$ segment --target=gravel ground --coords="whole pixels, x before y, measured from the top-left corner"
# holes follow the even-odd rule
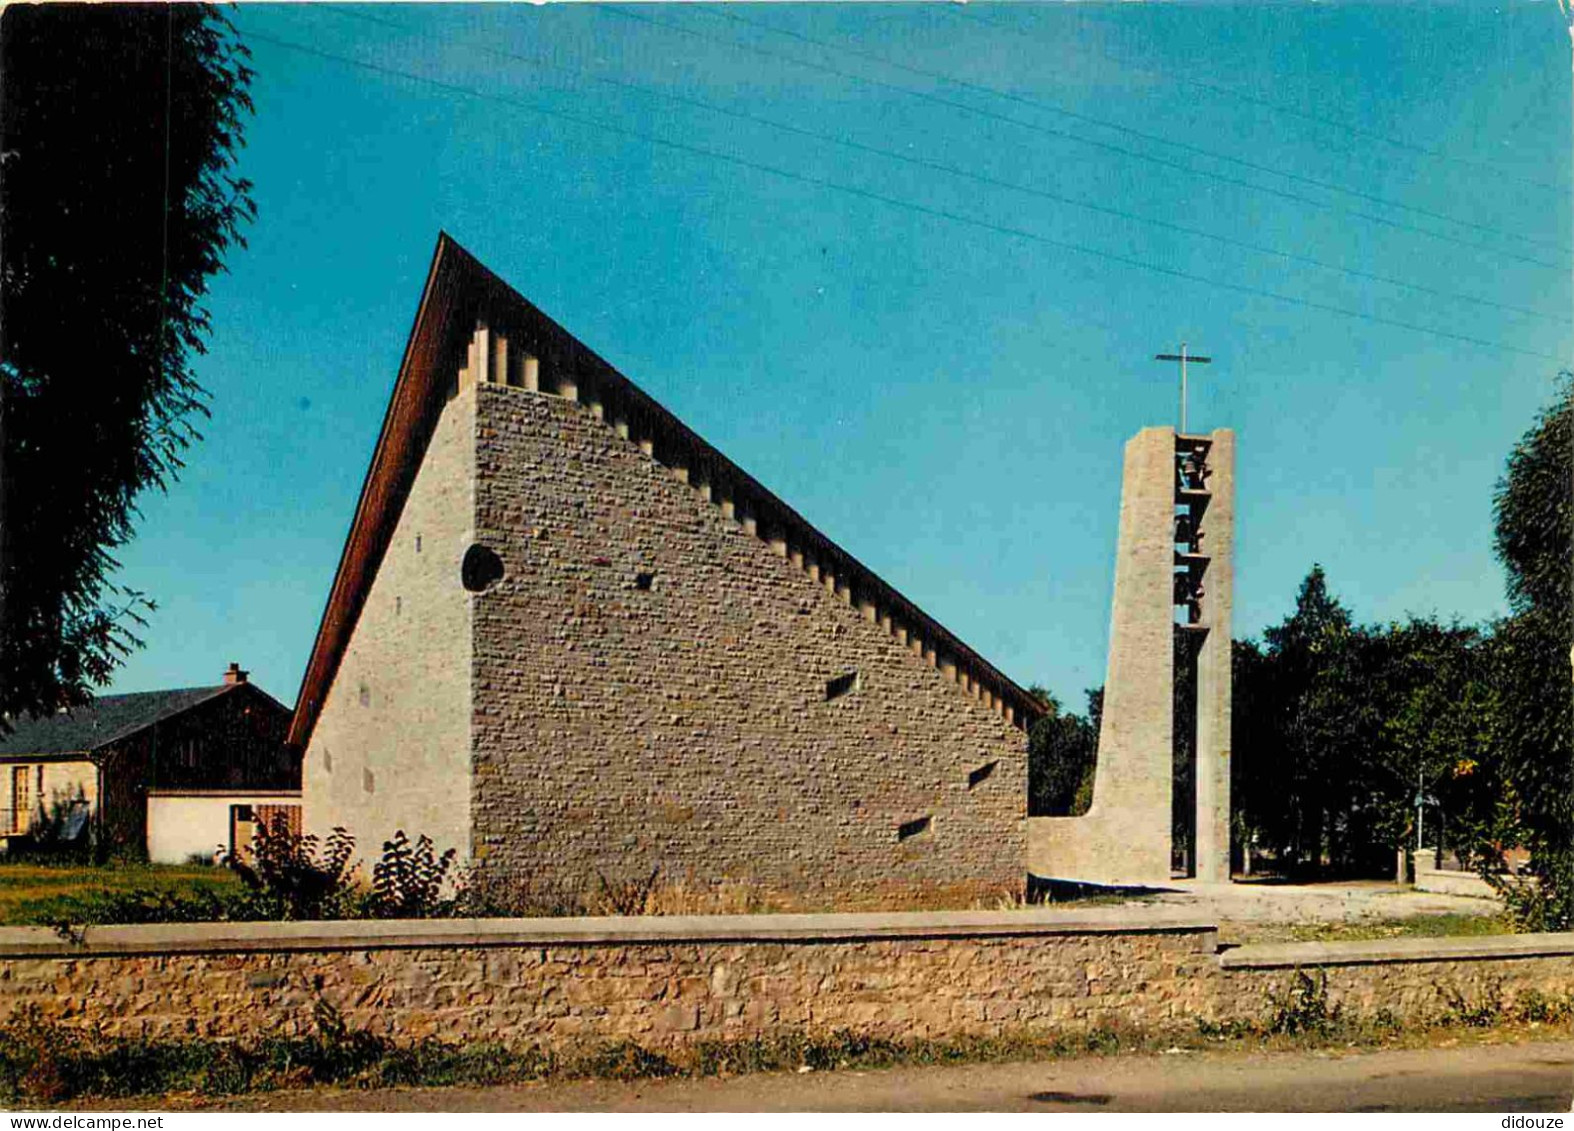
[[[1285,937],[1273,928],[1296,925],[1373,923],[1441,915],[1487,917],[1502,911],[1496,900],[1422,892],[1382,881],[1305,884],[1266,882],[1202,884],[1191,881],[1177,881],[1162,890],[1132,898],[1128,905],[1179,909],[1219,922],[1223,935],[1237,942],[1242,937],[1255,940]]]

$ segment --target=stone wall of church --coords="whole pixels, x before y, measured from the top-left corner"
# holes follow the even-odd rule
[[[475,600],[473,854],[478,879],[547,886],[646,876],[659,867],[667,881],[738,881],[781,890],[851,897],[940,885],[1019,891],[1025,879],[1025,733],[886,625],[711,501],[679,468],[664,466],[585,403],[510,387],[483,385],[477,391],[477,538],[501,557],[504,577]]]
[[[465,855],[470,842],[469,791],[471,728],[471,595],[461,586],[461,563],[473,539],[475,444],[475,396],[469,388],[450,401],[442,413],[311,736],[302,765],[303,821],[307,831],[322,838],[338,825],[354,834],[362,861],[376,861],[384,842],[400,829],[412,840],[427,834],[441,851],[452,846]]]

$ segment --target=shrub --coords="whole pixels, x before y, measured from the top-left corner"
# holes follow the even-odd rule
[[[454,914],[457,898],[444,896],[450,870],[456,858],[456,850],[451,848],[439,856],[435,856],[433,842],[422,834],[412,848],[403,830],[397,830],[393,839],[384,843],[382,859],[374,866],[372,890],[368,906],[374,916],[380,918],[429,918]]]
[[[1526,932],[1564,931],[1574,928],[1574,875],[1564,874],[1570,870],[1565,858],[1544,856],[1531,860],[1523,874],[1515,875],[1487,864],[1479,873],[1499,895],[1516,930]]]
[[[80,1033],[44,1021],[38,1005],[30,1005],[14,1014],[0,1030],[0,1085],[8,1096],[28,1096],[44,1102],[54,1102],[80,1093],[79,1074],[75,1069],[80,1061],[83,1041]]]
[[[343,827],[336,827],[321,847],[316,836],[292,832],[282,814],[269,826],[260,827],[254,840],[252,864],[235,859],[229,863],[249,889],[253,900],[254,918],[276,920],[338,919],[363,917],[366,902],[357,884],[354,857],[354,839]]]
[[[1306,1034],[1327,1035],[1334,1031],[1341,1021],[1341,1006],[1328,1004],[1326,974],[1321,972],[1315,977],[1302,970],[1296,970],[1291,986],[1282,994],[1269,993],[1269,1015],[1266,1029],[1269,1034],[1300,1035]]]

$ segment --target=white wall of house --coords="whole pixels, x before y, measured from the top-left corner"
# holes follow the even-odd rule
[[[97,807],[97,768],[91,761],[43,760],[30,761],[25,758],[13,758],[0,763],[0,838],[29,831],[40,812],[52,814],[56,805],[79,799],[85,799],[90,807]]]
[[[231,806],[298,805],[301,795],[295,791],[271,792],[175,791],[152,790],[147,797],[147,850],[150,861],[155,863],[184,864],[196,855],[210,861],[217,849],[230,849]]]

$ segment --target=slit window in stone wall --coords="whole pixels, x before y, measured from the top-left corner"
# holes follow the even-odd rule
[[[503,562],[494,550],[475,543],[467,549],[461,564],[461,583],[467,591],[475,593],[486,592],[504,578]]]
[[[369,707],[371,704],[371,694],[369,686],[365,683],[359,684],[358,693],[359,702],[362,707]]]
[[[998,766],[998,759],[984,764],[971,771],[968,776],[968,788],[973,789],[990,777]]]
[[[654,572],[642,572],[636,573],[634,581],[635,588],[642,591],[650,591],[653,587],[654,581],[656,576]]]
[[[839,698],[857,689],[860,685],[859,672],[853,671],[834,678],[828,681],[825,686],[825,700],[829,701]]]
[[[414,547],[417,554],[421,553],[422,547],[422,537],[418,533],[415,537]]]
[[[932,817],[928,815],[898,825],[897,838],[899,842],[905,841],[929,831],[932,825]]]

